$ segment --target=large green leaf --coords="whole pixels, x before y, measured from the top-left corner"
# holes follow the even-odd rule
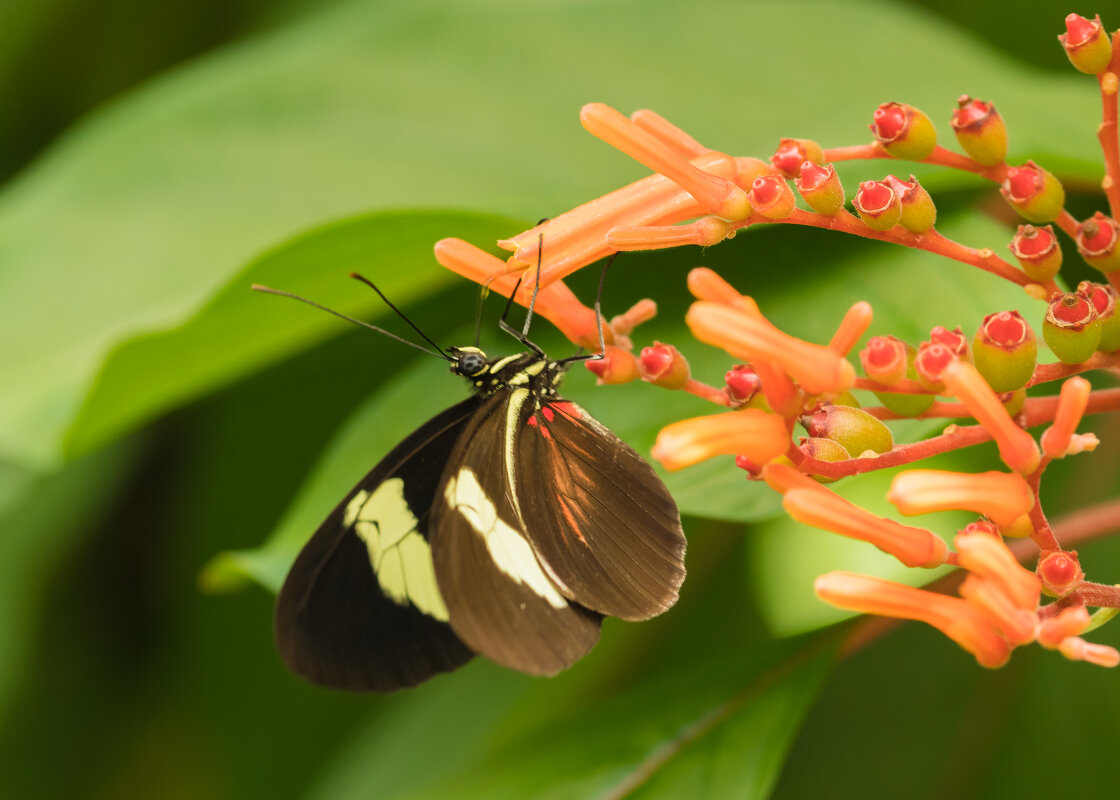
[[[532,5],[505,0],[480,7],[421,2],[355,0],[173,72],[93,116],[0,195],[0,384],[0,454],[43,464],[59,458],[61,441],[107,352],[124,338],[181,324],[258,252],[299,229],[371,208],[450,206],[525,217],[553,214],[643,173],[641,169],[579,131],[574,115],[581,103],[598,98],[626,109],[653,106],[708,143],[738,153],[766,154],[779,135],[806,133],[829,145],[864,141],[867,114],[881,100],[899,97],[944,115],[962,90],[996,100],[1012,128],[1013,154],[1053,158],[1060,166],[1090,177],[1096,111],[1092,88],[1084,81],[1043,77],[996,58],[940,21],[904,7],[850,3],[711,3],[703,13],[672,2]],[[782,35],[751,35],[749,54],[728,51],[725,62],[667,55],[708,52],[718,31],[782,31],[792,19],[812,20],[794,44]],[[790,65],[734,91],[738,76],[756,74],[759,64]]]
[[[248,288],[254,283],[263,283],[311,298],[322,304],[359,318],[391,314],[374,292],[345,278],[353,270],[373,279],[394,301],[403,305],[430,296],[453,281],[454,276],[436,265],[431,254],[431,243],[442,235],[457,235],[486,241],[517,225],[511,221],[452,212],[384,212],[335,223],[302,235],[255,260],[237,275],[189,321],[173,329],[128,340],[110,354],[66,438],[67,449],[76,452],[88,451],[164,410],[308,347],[344,329],[345,324],[326,314],[295,308],[295,304],[256,294]],[[386,323],[393,327],[402,327],[399,321]]]

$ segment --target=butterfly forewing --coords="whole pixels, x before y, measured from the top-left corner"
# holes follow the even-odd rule
[[[570,601],[550,577],[534,551],[513,500],[507,469],[515,444],[510,436],[531,393],[526,388],[505,388],[491,396],[467,424],[449,460],[432,513],[432,547],[439,588],[446,601],[453,630],[471,648],[498,663],[530,674],[551,675],[569,666],[592,648],[599,638],[600,616]]]
[[[391,691],[422,682],[434,674],[454,669],[472,658],[472,653],[455,635],[447,621],[447,611],[435,583],[429,540],[430,513],[445,465],[464,428],[484,401],[474,396],[435,417],[404,440],[377,465],[331,513],[298,556],[279,594],[275,623],[279,651],[291,670],[317,684],[359,691]]]
[[[534,549],[570,598],[602,614],[638,621],[660,614],[675,604],[684,575],[685,541],[676,504],[651,467],[615,435],[573,402],[544,397],[522,409],[515,459],[514,482],[518,506]]]

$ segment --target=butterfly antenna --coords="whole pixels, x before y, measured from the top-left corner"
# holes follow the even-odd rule
[[[441,348],[387,298],[385,294],[369,279],[355,272],[351,272],[350,277],[363,283],[375,291],[383,301],[419,335],[442,355],[446,360],[453,360]]]
[[[601,273],[594,305],[597,329],[600,347],[599,353],[592,356],[598,360],[605,358],[604,323],[601,308],[601,299],[608,269],[618,255],[617,250],[606,262]]]
[[[566,364],[591,360],[602,360],[605,356],[605,347],[604,324],[601,309],[601,299],[608,269],[618,255],[616,251],[606,262],[601,273],[594,306],[600,347],[597,353],[581,353],[561,360],[557,363]]]
[[[538,240],[538,260],[535,281],[531,298],[521,335],[522,340],[527,340],[528,334],[534,311],[535,305],[540,288],[540,281],[542,268],[543,250],[543,233],[540,233]]]
[[[302,296],[254,283],[250,288],[255,291],[281,296],[296,300],[321,310],[354,324],[371,330],[428,354],[450,361],[453,359],[437,347],[437,351],[430,350],[414,342],[410,341],[369,323],[354,318],[322,305]]]

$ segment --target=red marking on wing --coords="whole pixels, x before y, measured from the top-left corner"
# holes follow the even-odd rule
[[[545,439],[552,439],[551,434],[549,430],[545,427],[541,426],[539,430],[542,435]]]
[[[582,415],[577,406],[573,403],[566,401],[550,403],[551,408],[569,417],[576,419],[581,419]]]
[[[554,414],[551,408],[545,405],[541,410],[543,415],[547,421],[551,422],[554,418]]]
[[[538,423],[535,415],[531,415],[527,420],[527,424],[531,426],[536,427]]]

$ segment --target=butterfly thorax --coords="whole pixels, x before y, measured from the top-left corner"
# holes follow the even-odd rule
[[[464,377],[471,381],[477,394],[486,398],[503,389],[526,388],[535,397],[552,397],[567,366],[548,359],[540,353],[530,351],[490,360],[481,349],[473,347],[459,348],[448,348],[448,352],[453,358],[451,371]]]

